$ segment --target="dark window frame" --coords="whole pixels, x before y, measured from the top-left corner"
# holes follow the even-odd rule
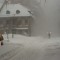
[[[8,10],[7,9],[6,14],[10,14],[10,11]]]
[[[20,10],[16,10],[16,14],[19,14],[20,12]]]

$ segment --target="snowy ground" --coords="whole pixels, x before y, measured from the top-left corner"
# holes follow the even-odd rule
[[[13,39],[11,33],[9,36],[9,40],[7,39],[6,34],[2,36],[4,36],[4,46],[0,47],[0,60],[60,60],[60,38],[51,38],[51,39],[40,37],[29,37],[18,35],[14,35],[14,37]]]

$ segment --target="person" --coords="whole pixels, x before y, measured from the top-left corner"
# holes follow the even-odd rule
[[[51,36],[51,32],[48,33],[48,37],[50,40]]]
[[[0,34],[0,38],[1,46],[3,45],[3,39],[4,41],[2,34]]]

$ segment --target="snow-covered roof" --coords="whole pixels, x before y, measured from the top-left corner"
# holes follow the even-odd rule
[[[5,5],[0,13],[0,17],[6,17],[19,16],[31,16],[31,14],[27,11],[31,11],[30,10],[20,4],[7,4],[9,5]],[[21,12],[17,14],[16,11],[19,10]],[[6,11],[10,11],[9,15],[8,13],[7,15]],[[1,6],[1,2],[0,4]]]

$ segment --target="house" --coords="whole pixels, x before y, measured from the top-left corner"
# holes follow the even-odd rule
[[[33,19],[32,16],[31,11],[25,7],[20,4],[6,4],[6,2],[2,4],[0,2],[1,7],[0,8],[0,32],[5,33],[3,32],[15,34],[19,34],[31,36],[31,28]]]

